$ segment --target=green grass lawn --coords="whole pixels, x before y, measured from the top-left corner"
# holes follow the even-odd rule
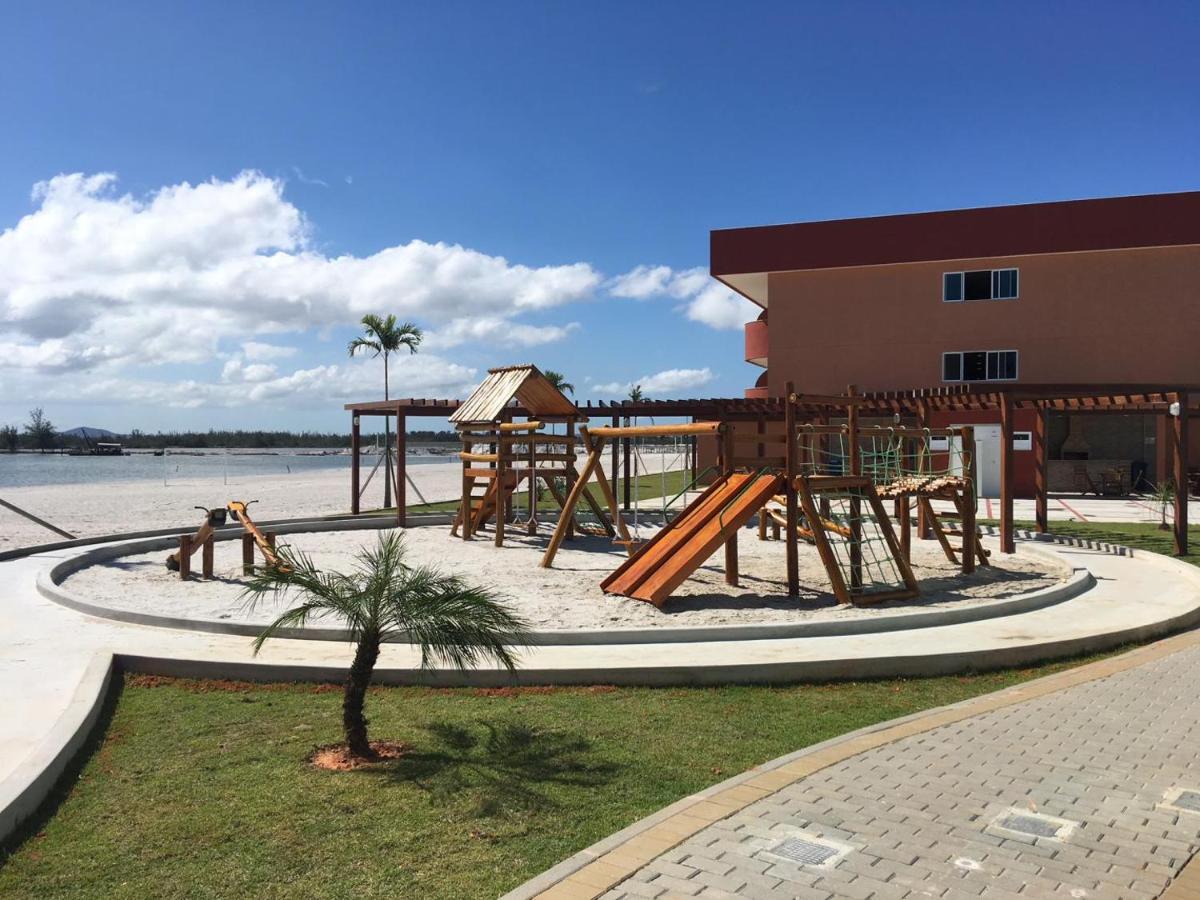
[[[1126,523],[1067,522],[1051,521],[1049,527],[1051,534],[1123,545],[1171,556],[1175,555],[1172,532],[1159,529],[1157,524],[1152,522]],[[1188,532],[1189,554],[1177,558],[1195,565],[1200,565],[1200,526],[1189,526]],[[1017,521],[1013,524],[1019,529],[1035,530],[1035,523],[1031,521]],[[987,524],[998,525],[997,520],[984,520]]]
[[[591,843],[690,793],[781,754],[875,722],[963,699],[1074,665],[1079,661],[995,674],[816,686],[643,689],[594,688],[505,690],[376,688],[368,701],[373,736],[410,742],[411,753],[388,769],[334,774],[309,768],[304,761],[313,746],[340,740],[340,690],[331,686],[230,684],[130,677],[113,701],[103,736],[56,802],[0,860],[0,895],[7,897],[346,897],[493,898]]]

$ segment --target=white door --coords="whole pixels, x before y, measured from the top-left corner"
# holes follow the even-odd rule
[[[996,498],[1000,493],[1000,469],[1001,425],[974,424],[976,472],[977,478],[977,496]],[[951,439],[952,448],[951,465],[953,474],[961,474],[961,454],[957,452],[960,440],[956,437]]]

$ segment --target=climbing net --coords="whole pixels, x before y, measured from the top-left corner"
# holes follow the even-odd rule
[[[965,489],[973,448],[964,447],[962,439],[924,429],[904,428],[861,428],[858,435],[858,465],[856,473],[871,478],[880,496],[889,497],[911,494],[931,495],[950,490]],[[849,430],[801,424],[798,428],[798,470],[800,474],[838,476],[852,474]]]
[[[859,486],[848,486],[821,490],[818,494],[820,525],[847,590],[851,595],[860,597],[872,594],[904,590],[908,586],[893,548],[894,534],[889,541],[890,522],[881,521],[873,504],[871,485],[866,484]]]

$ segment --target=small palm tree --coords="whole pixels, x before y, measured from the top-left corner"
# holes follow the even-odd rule
[[[527,643],[527,624],[486,590],[470,586],[456,576],[442,574],[435,567],[406,565],[403,539],[397,531],[381,535],[376,546],[357,554],[358,567],[350,574],[320,571],[306,555],[285,546],[278,550],[280,565],[256,569],[243,594],[250,609],[267,596],[278,602],[294,596],[301,601],[274,620],[254,641],[254,654],[282,628],[303,627],[310,619],[330,615],[343,621],[356,648],[343,696],[343,728],[349,756],[360,759],[373,759],[363,707],[383,641],[402,632],[421,648],[422,670],[439,661],[459,670],[486,660],[496,661],[512,672],[517,664],[511,648]]]
[[[556,388],[561,392],[565,393],[574,394],[575,386],[565,380],[565,375],[554,370],[547,369],[543,373],[547,380]]]
[[[1175,499],[1175,485],[1173,479],[1167,479],[1156,484],[1151,495],[1152,499],[1159,508],[1160,520],[1158,527],[1161,530],[1170,530],[1171,526],[1168,522],[1167,515]]]
[[[348,352],[351,357],[362,351],[371,351],[374,357],[383,356],[384,362],[385,400],[390,399],[389,388],[389,355],[407,346],[411,354],[415,354],[423,338],[423,331],[417,326],[408,322],[398,324],[396,317],[390,314],[385,318],[369,313],[360,320],[366,334],[349,341]],[[385,415],[384,470],[384,508],[389,507],[391,503],[390,418]]]

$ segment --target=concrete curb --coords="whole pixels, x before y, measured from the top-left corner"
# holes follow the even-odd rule
[[[102,711],[114,671],[113,656],[108,653],[97,653],[89,662],[66,710],[33,751],[7,776],[0,783],[0,841],[6,840],[24,820],[35,813],[89,737]]]
[[[1075,569],[1065,582],[1009,598],[975,603],[966,606],[850,619],[832,619],[792,623],[585,630],[548,629],[533,632],[529,644],[541,646],[654,644],[778,639],[869,634],[958,624],[1037,610],[1075,597],[1095,586],[1095,578],[1085,569]],[[160,615],[115,608],[87,601],[62,586],[64,579],[84,568],[124,556],[175,548],[174,537],[160,537],[108,545],[66,559],[39,573],[36,587],[45,598],[85,614],[127,623],[200,632],[256,637],[262,630],[262,625]],[[278,534],[385,528],[395,524],[388,516],[351,520],[311,520],[275,527]],[[344,629],[313,627],[279,630],[281,638],[345,642],[350,638]],[[1070,569],[1057,554],[1022,543],[1018,553],[1038,557]],[[417,525],[445,525],[451,521],[450,515],[429,515]],[[230,528],[217,531],[216,540],[228,541],[240,535],[240,529]],[[391,642],[408,643],[406,636],[398,635]]]

